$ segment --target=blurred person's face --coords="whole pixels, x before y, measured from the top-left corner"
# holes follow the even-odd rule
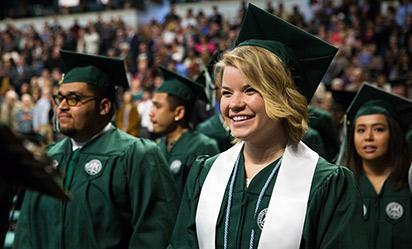
[[[142,42],[142,43],[139,44],[139,52],[142,53],[147,52],[147,45],[146,44]]]
[[[21,94],[29,93],[30,92],[30,88],[29,84],[25,82],[25,83],[22,84],[20,90]]]
[[[362,69],[358,68],[354,68],[356,69],[353,69],[351,75],[350,74],[351,78],[351,81],[356,83],[360,83],[363,82],[363,74]]]
[[[320,106],[321,108],[325,110],[330,111],[332,110],[333,100],[331,93],[326,93],[321,101]]]
[[[49,78],[50,74],[48,70],[46,69],[44,69],[41,74],[42,77],[45,78]]]
[[[9,70],[11,70],[12,66],[11,62],[9,61],[11,60],[5,60],[4,63],[4,68],[6,72]]]
[[[141,87],[141,82],[139,78],[134,78],[133,80],[132,78],[131,85],[131,90],[132,92],[139,91]]]
[[[223,70],[220,108],[223,116],[230,129],[232,136],[241,140],[249,142],[256,142],[261,143],[266,141],[275,134],[278,134],[282,129],[280,120],[274,120],[269,118],[266,112],[265,103],[261,94],[256,90],[250,86],[246,80],[241,74],[239,70],[230,66],[226,66]]]
[[[145,91],[143,92],[143,96],[142,100],[145,101],[150,100],[151,96],[151,92],[149,91]]]
[[[144,71],[148,68],[148,64],[147,59],[139,59],[138,64],[138,70],[140,71]]]
[[[6,92],[5,99],[4,101],[9,105],[14,105],[17,100],[17,95],[14,91],[10,90],[11,91]]]
[[[52,79],[56,81],[59,81],[61,79],[61,75],[62,76],[60,71],[58,70],[53,70],[52,75]]]
[[[123,103],[125,104],[132,103],[132,95],[131,93],[127,91],[127,93],[126,91],[123,95]]]
[[[392,86],[391,88],[391,92],[396,95],[403,97],[405,97],[406,98],[408,94],[407,91],[407,87],[403,85],[400,85],[396,86]]]
[[[156,88],[160,87],[163,81],[163,78],[159,76],[156,76],[154,79],[154,87]]]
[[[154,92],[152,99],[153,104],[149,115],[151,121],[153,125],[153,132],[157,134],[166,134],[172,131],[176,128],[176,123],[175,119],[176,115],[176,110],[171,110],[168,100],[168,93],[162,93]]]
[[[386,117],[382,114],[373,114],[369,115],[364,115],[357,118],[355,122],[354,139],[354,143],[357,154],[361,157],[363,161],[373,161],[383,159],[387,154],[389,147],[389,142],[390,136],[389,125]]]
[[[386,82],[386,76],[383,74],[379,74],[377,77],[376,82],[378,86],[383,86]]]
[[[96,102],[98,99],[88,86],[86,83],[78,82],[66,83],[61,85],[58,91],[58,96],[78,98],[79,102],[74,106],[69,106],[67,99],[62,100],[60,104],[56,108],[57,116],[61,133],[74,139],[77,141],[86,141],[95,130],[96,123],[99,118],[99,114],[100,110],[97,110]]]
[[[108,49],[107,53],[107,57],[111,57],[112,58],[116,56],[116,53],[115,49],[111,48],[109,49]]]
[[[32,105],[32,99],[30,95],[26,94],[25,93],[22,97],[21,102],[22,100],[22,105],[25,107],[31,107]]]

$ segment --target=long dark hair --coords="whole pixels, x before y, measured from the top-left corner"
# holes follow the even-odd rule
[[[408,181],[407,177],[411,159],[408,150],[408,146],[403,132],[397,121],[392,118],[385,115],[388,122],[389,130],[390,134],[388,150],[386,156],[387,161],[388,161],[393,169],[392,174],[394,178],[395,182],[395,190],[408,186]],[[362,158],[357,154],[354,142],[355,120],[350,128],[347,159],[345,165],[351,168],[356,178],[363,172],[362,165]]]

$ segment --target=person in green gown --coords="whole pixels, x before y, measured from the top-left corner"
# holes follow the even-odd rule
[[[303,142],[311,149],[319,154],[320,156],[325,157],[325,147],[322,138],[318,132],[318,131],[314,129],[309,126],[307,131],[304,135],[302,139],[302,143]]]
[[[133,137],[113,126],[110,122],[115,110],[115,85],[127,88],[128,84],[123,60],[119,59],[77,53],[61,50],[61,54],[65,67],[65,74],[59,85],[58,93],[53,98],[56,105],[56,111],[60,132],[66,136],[63,140],[49,147],[47,155],[53,159],[53,165],[62,171],[63,179],[61,184],[71,197],[70,202],[64,202],[37,192],[26,192],[22,206],[21,215],[18,221],[15,242],[15,248],[38,249],[120,248],[165,248],[170,238],[179,204],[176,200],[178,193],[172,177],[168,170],[166,162],[157,145],[151,141]]]
[[[412,154],[412,125],[407,132],[405,136],[406,138],[407,143],[408,143],[410,154]]]
[[[213,156],[219,152],[218,146],[215,140],[201,133],[191,129],[189,121],[192,110],[196,99],[207,100],[204,91],[203,87],[199,84],[162,67],[161,69],[163,74],[164,80],[162,84],[154,93],[152,99],[153,105],[150,113],[150,117],[153,124],[153,132],[161,137],[158,143],[162,153],[165,157],[168,163],[170,172],[174,176],[179,193],[183,192],[184,187],[188,174],[190,168],[197,157],[203,155],[208,155]]]
[[[227,126],[225,126],[222,114],[221,114],[219,109],[220,101],[220,93],[214,83],[211,74],[213,71],[214,64],[217,62],[218,55],[219,54],[215,53],[212,58],[208,65],[207,69],[204,69],[195,81],[201,83],[204,88],[209,90],[211,96],[208,96],[209,102],[212,105],[216,107],[213,115],[209,118],[202,122],[197,125],[195,129],[205,135],[216,140],[218,144],[220,152],[222,152],[228,149],[233,145],[232,143],[233,139]]]
[[[363,234],[361,213],[362,207],[352,174],[348,169],[331,164],[310,149],[300,141],[307,129],[307,105],[327,68],[336,53],[337,49],[308,33],[250,4],[237,39],[235,48],[222,56],[215,69],[216,82],[221,90],[221,112],[238,143],[228,150],[213,157],[202,157],[197,159],[189,174],[169,249],[218,248],[230,249],[241,248],[279,248],[283,249],[336,248],[367,248],[360,238]]]
[[[337,155],[339,151],[339,133],[338,128],[335,122],[331,113],[318,107],[314,106],[308,106],[309,119],[308,117],[309,122],[309,126],[314,129],[318,132],[322,140],[324,145],[324,156],[327,161],[331,162],[335,162]]]
[[[412,195],[408,187],[408,170],[411,163],[411,157],[403,132],[412,122],[412,101],[391,94],[366,83],[359,91],[346,113],[350,126],[346,151],[346,159],[342,162],[353,170],[363,199],[363,217],[366,223],[370,248],[375,249],[401,249],[412,248]]]

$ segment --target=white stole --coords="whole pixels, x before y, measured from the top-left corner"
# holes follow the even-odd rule
[[[264,249],[273,248],[275,244],[277,249],[298,249],[300,245],[306,213],[307,206],[313,175],[319,158],[318,154],[310,149],[301,142],[296,146],[288,145],[283,156],[282,161],[273,190],[265,220],[265,222],[258,245],[258,249]],[[225,191],[232,171],[244,143],[237,144],[228,150],[220,154],[213,164],[206,178],[201,191],[197,208],[196,219],[196,228],[198,241],[200,249],[214,249],[216,237],[216,225]]]

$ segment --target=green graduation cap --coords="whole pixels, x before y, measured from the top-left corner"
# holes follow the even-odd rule
[[[65,50],[59,50],[64,64],[64,75],[60,84],[76,82],[84,82],[98,87],[117,86],[121,86],[126,89],[130,87],[127,79],[125,67],[125,62],[123,59],[79,53]]]
[[[357,92],[356,91],[336,90],[330,90],[330,91],[332,95],[334,105],[336,109],[346,111],[350,105],[355,96]]]
[[[215,65],[218,61],[221,54],[221,51],[217,50],[212,55],[208,62],[204,67],[203,65],[203,69],[197,77],[196,76],[195,82],[199,83],[204,87],[206,96],[207,96],[209,104],[207,106],[207,110],[209,110],[215,106],[216,100],[216,94],[217,88],[214,81],[214,67]]]
[[[277,55],[289,68],[292,74],[295,83],[309,103],[317,87],[324,75],[335,55],[338,49],[301,29],[259,8],[250,3],[246,15],[234,46],[256,46],[264,48]]]
[[[392,87],[401,86],[407,86],[407,78],[405,77],[401,77],[403,78],[398,78],[390,80],[389,82]]]
[[[219,61],[220,56],[222,53],[222,51],[218,50],[216,51],[215,51],[209,59],[208,63],[206,64],[204,68],[195,80],[197,82],[201,84],[205,87],[207,87],[207,77],[211,77],[210,78],[212,81],[213,84],[214,80],[214,68],[215,64]],[[214,83],[213,85],[213,89],[215,89]]]
[[[349,124],[352,124],[354,120],[358,117],[363,115],[376,114],[384,114],[394,118],[405,131],[412,123],[412,101],[408,99],[398,96],[392,94],[367,83],[365,83],[358,92],[348,109],[346,113]]]
[[[365,82],[357,93],[350,105],[346,111],[343,133],[345,138],[342,143],[336,164],[341,165],[347,161],[347,148],[349,140],[348,131],[348,127],[353,124],[357,117],[373,114],[383,114],[393,118],[397,121],[402,129],[406,132],[412,121],[412,101],[405,98],[394,95]]]
[[[186,102],[194,101],[194,100],[198,99],[202,100],[206,102],[208,101],[204,91],[204,87],[200,84],[169,70],[164,67],[160,67],[163,75],[164,81],[160,87],[155,92],[162,92],[170,94],[177,96],[181,98]]]

